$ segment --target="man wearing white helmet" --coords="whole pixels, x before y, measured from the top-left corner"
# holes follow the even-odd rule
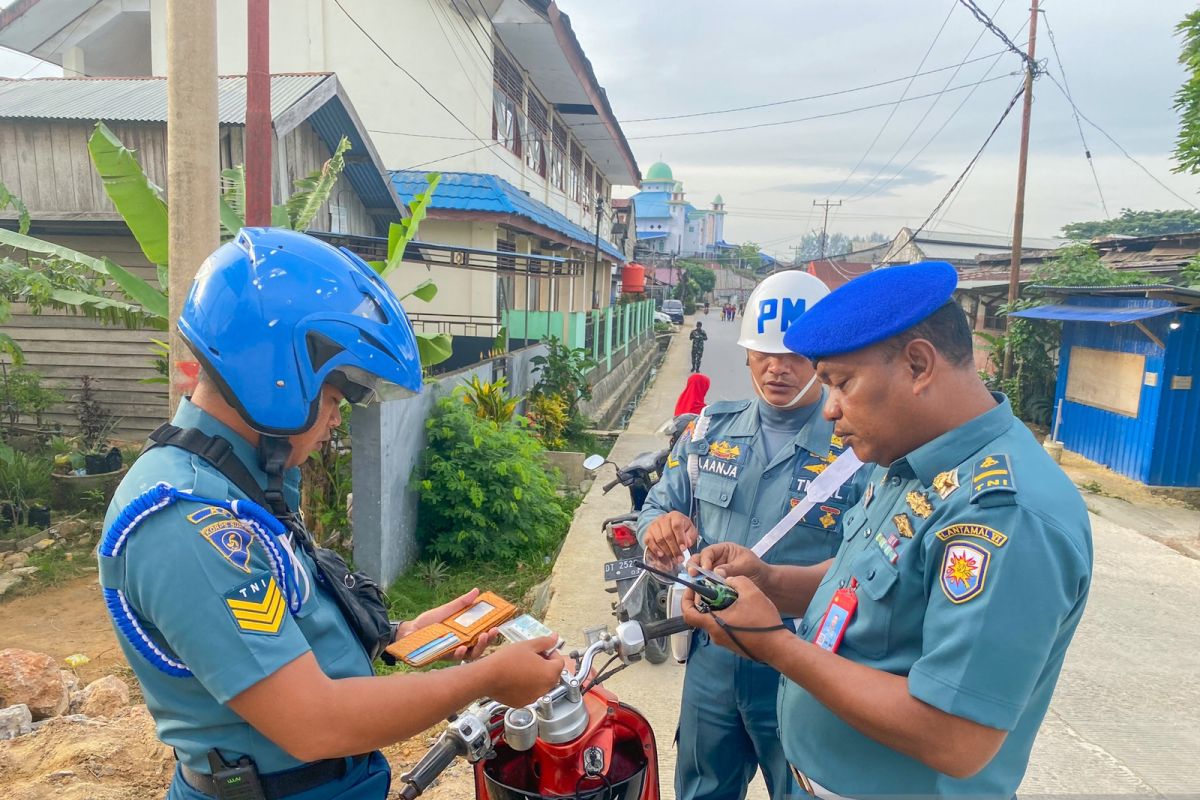
[[[809,360],[786,349],[782,336],[792,322],[830,292],[818,278],[795,270],[771,275],[757,286],[747,302],[738,343],[747,350],[747,363],[757,398],[713,403],[683,435],[667,463],[664,476],[649,494],[638,520],[639,535],[650,557],[681,563],[685,547],[692,552],[721,541],[753,546],[804,497],[807,486],[842,451],[842,444],[833,434],[833,426],[821,413],[825,392]],[[796,797],[800,791],[789,772],[778,737],[776,708],[779,674],[769,667],[711,644],[705,632],[692,634],[677,736],[678,752],[675,781],[677,800],[737,800],[760,767],[772,798]],[[807,565],[831,559],[841,542],[840,516],[857,499],[855,490],[845,487],[832,498],[813,507],[763,558],[769,563]]]

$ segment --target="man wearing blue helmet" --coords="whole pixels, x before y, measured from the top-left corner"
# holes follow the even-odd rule
[[[843,541],[834,559],[812,567],[769,566],[736,544],[716,544],[700,553],[700,566],[723,569],[740,597],[727,611],[702,615],[684,598],[685,616],[725,647],[733,647],[728,628],[751,654],[783,673],[779,702],[780,733],[787,759],[806,794],[820,798],[880,796],[1014,796],[1087,598],[1091,580],[1092,546],[1088,514],[1077,490],[1013,413],[1006,397],[988,392],[974,368],[971,332],[962,309],[951,299],[958,277],[951,264],[936,262],[877,270],[840,287],[789,329],[784,343],[811,358],[829,392],[824,411],[839,436],[864,460],[877,463],[862,499],[843,516]],[[780,615],[804,615],[797,631],[780,626]]]
[[[182,401],[173,422],[151,435],[155,445],[135,463],[113,497],[99,551],[101,585],[124,651],[141,685],[161,739],[175,749],[179,761],[167,798],[183,800],[214,797],[386,798],[391,774],[378,748],[409,737],[484,695],[518,706],[531,702],[556,683],[563,665],[559,655],[542,656],[556,644],[553,638],[511,645],[455,670],[373,677],[372,660],[395,634],[373,582],[314,544],[297,517],[300,465],[340,422],[340,403],[419,392],[422,376],[412,329],[391,289],[358,257],[301,234],[276,229],[245,229],[202,265],[181,313],[179,329],[202,366],[202,377],[191,398]],[[476,590],[397,628],[401,634],[442,619],[474,601]],[[494,638],[493,632],[470,652],[460,647],[457,659],[476,659]]]

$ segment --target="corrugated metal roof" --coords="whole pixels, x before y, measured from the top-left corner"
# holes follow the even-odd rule
[[[45,78],[26,80],[0,79],[0,117],[145,122],[165,122],[167,113],[166,79],[157,77],[139,78]],[[273,74],[271,81],[271,110],[273,119],[289,108],[323,81],[331,77],[331,73]],[[218,121],[223,124],[245,124],[246,76],[226,76],[218,78]]]
[[[549,228],[589,248],[594,244],[595,235],[557,211],[535,200],[498,176],[482,173],[456,172],[443,172],[429,208],[517,215]],[[410,170],[391,171],[392,184],[403,202],[409,203],[414,195],[427,188],[426,171]],[[600,249],[620,262],[626,261],[623,252],[607,241],[600,238]]]

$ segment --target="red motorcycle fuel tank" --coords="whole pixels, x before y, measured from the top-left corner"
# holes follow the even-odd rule
[[[583,696],[589,719],[585,732],[566,744],[549,744],[539,739],[528,752],[514,751],[502,741],[496,744],[497,757],[475,764],[475,795],[478,800],[546,800],[550,798],[580,798],[584,800],[659,800],[659,774],[656,744],[650,724],[637,710],[620,702],[615,695],[603,687],[596,687]],[[588,748],[598,748],[605,758],[600,776],[588,776],[583,765]]]

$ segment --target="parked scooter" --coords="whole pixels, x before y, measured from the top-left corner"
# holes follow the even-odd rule
[[[667,587],[660,582],[642,574],[634,563],[644,556],[636,535],[636,522],[649,491],[662,475],[668,458],[680,436],[695,416],[691,414],[673,418],[658,430],[669,437],[668,447],[657,452],[643,452],[623,468],[616,468],[616,477],[603,487],[605,494],[620,483],[629,489],[632,512],[607,519],[602,523],[602,529],[616,559],[604,565],[605,581],[614,583],[606,590],[617,594],[616,612],[621,620],[635,619],[647,623],[659,622],[666,617]],[[664,662],[670,652],[667,639],[654,639],[647,643],[646,660],[655,664]],[[585,460],[584,467],[590,471],[596,470],[609,461],[598,455],[594,455]]]
[[[475,800],[539,800],[543,798],[582,798],[586,800],[660,800],[659,769],[654,733],[645,717],[599,684],[629,664],[642,660],[648,641],[659,640],[688,627],[680,618],[649,624],[631,620],[619,624],[614,635],[605,630],[583,651],[569,654],[579,663],[575,673],[564,670],[558,685],[530,706],[510,708],[494,701],[482,700],[451,719],[448,727],[412,770],[401,777],[400,797],[406,800],[417,798],[456,757],[464,757],[474,764]],[[603,654],[612,656],[594,677],[589,677],[596,658]],[[608,671],[608,664],[618,658],[623,664]]]

